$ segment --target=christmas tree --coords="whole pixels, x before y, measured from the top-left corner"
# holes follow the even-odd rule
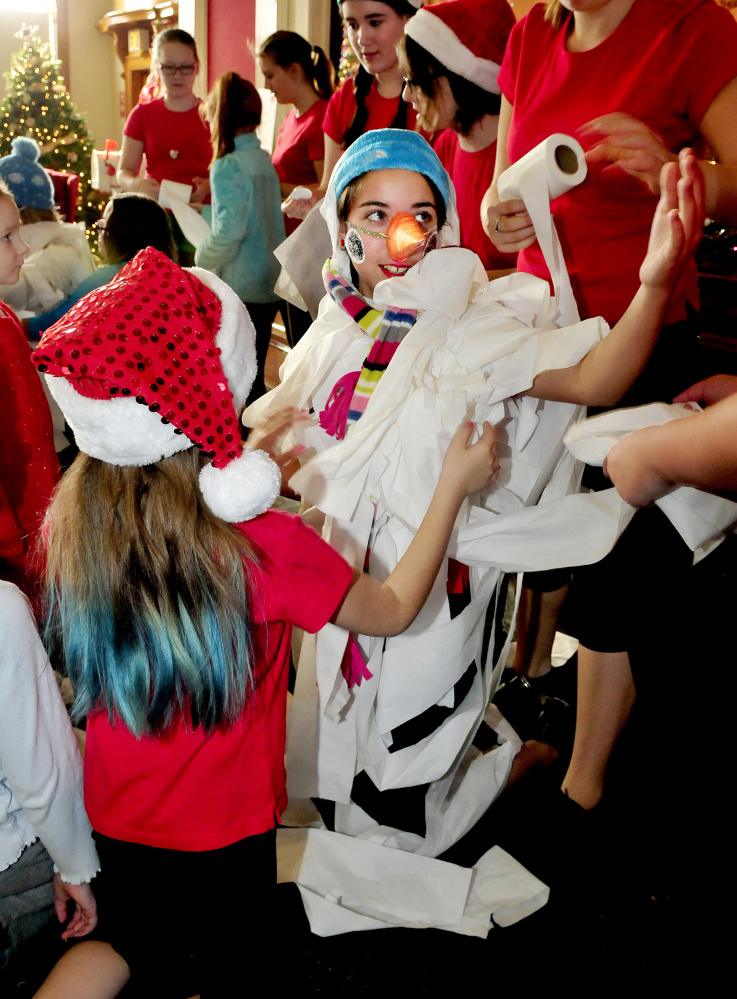
[[[22,48],[11,55],[10,70],[4,74],[8,93],[0,103],[0,157],[10,153],[12,140],[17,136],[30,136],[38,142],[41,150],[40,163],[47,168],[77,174],[79,179],[78,219],[84,221],[89,239],[93,239],[92,225],[99,217],[107,196],[91,189],[90,166],[94,141],[87,131],[85,115],[77,110],[66,89],[63,78],[59,72],[60,62],[52,56],[50,47],[37,36],[37,28],[24,25],[16,36],[22,40]]]

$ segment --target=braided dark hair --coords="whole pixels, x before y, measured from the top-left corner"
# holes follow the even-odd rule
[[[364,67],[360,66],[353,83],[353,89],[356,106],[356,111],[346,131],[343,139],[342,148],[346,149],[365,132],[368,118],[368,108],[366,103],[374,78]],[[403,129],[407,127],[407,116],[408,106],[399,94],[398,107],[395,117],[389,127]]]

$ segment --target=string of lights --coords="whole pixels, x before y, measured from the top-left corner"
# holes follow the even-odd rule
[[[67,90],[60,72],[61,62],[53,57],[49,45],[40,39],[37,27],[24,24],[16,35],[22,42],[22,47],[11,55],[10,68],[5,74],[7,94],[0,104],[0,156],[10,153],[11,142],[17,136],[30,136],[37,141],[41,150],[40,162],[44,167],[78,175],[80,180],[77,208],[78,219],[84,222],[88,238],[95,244],[94,222],[100,217],[106,196],[92,189],[90,177],[91,159],[94,141],[87,131],[85,113],[78,111]]]

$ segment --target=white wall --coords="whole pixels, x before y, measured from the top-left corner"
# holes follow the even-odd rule
[[[103,148],[106,138],[116,139],[120,144],[124,120],[120,115],[120,94],[124,87],[122,76],[122,66],[115,53],[113,38],[110,34],[100,34],[96,25],[103,15],[116,6],[111,0],[68,0],[70,76],[71,80],[70,93],[79,111],[87,111],[87,126],[96,141],[96,148]]]
[[[49,36],[48,27],[48,18],[43,15],[29,13],[25,13],[21,10],[15,11],[10,11],[3,9],[0,13],[0,73],[4,74],[10,67],[10,57],[12,53],[19,50],[22,46],[21,39],[14,37],[23,23],[38,27],[38,35],[44,41],[48,41]],[[0,75],[0,95],[4,97],[7,92],[4,76]],[[19,8],[23,0],[18,0]]]

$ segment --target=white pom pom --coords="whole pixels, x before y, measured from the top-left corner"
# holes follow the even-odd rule
[[[220,470],[210,463],[200,471],[199,482],[204,500],[215,515],[230,523],[236,523],[252,519],[268,509],[279,494],[281,485],[281,474],[279,468],[264,451],[245,449],[239,457]]]

